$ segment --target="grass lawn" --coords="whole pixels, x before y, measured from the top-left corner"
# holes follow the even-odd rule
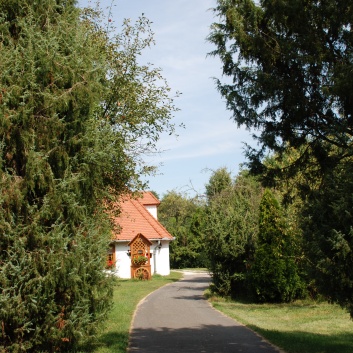
[[[215,297],[211,297],[210,300],[213,306],[220,311],[242,323],[260,334],[268,340],[288,353],[353,353],[353,322],[350,318],[349,314],[338,306],[325,303],[320,303],[300,301],[290,304],[251,304],[229,301]]]
[[[105,325],[105,329],[98,337],[96,342],[91,344],[89,348],[84,348],[83,351],[93,353],[125,353],[128,345],[130,327],[133,315],[138,303],[146,296],[150,293],[162,286],[179,280],[183,274],[179,272],[173,272],[173,270],[169,276],[153,276],[151,280],[147,281],[125,279],[117,279],[115,288],[114,289],[114,303],[108,319]]]

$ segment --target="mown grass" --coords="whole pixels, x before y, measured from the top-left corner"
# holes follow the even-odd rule
[[[127,349],[129,340],[129,332],[133,315],[138,303],[146,296],[150,293],[164,285],[174,282],[180,279],[184,274],[172,271],[169,276],[153,276],[151,280],[147,281],[117,279],[114,290],[113,307],[106,323],[104,331],[98,336],[96,341],[91,343],[88,347],[84,347],[82,351],[93,353],[125,353]]]
[[[225,314],[235,319],[250,328],[264,337],[273,344],[279,347],[288,353],[353,353],[353,322],[350,318],[349,314],[338,306],[325,303],[318,303],[310,301],[299,301],[289,304],[251,304],[231,301],[216,297],[210,297],[209,299],[214,307]]]
[[[290,304],[252,304],[232,301],[207,294],[207,296],[215,308],[242,323],[261,335],[287,353],[353,353],[353,322],[350,318],[349,314],[336,305],[306,301],[300,301]],[[169,277],[154,276],[151,281],[125,280],[117,280],[114,292],[114,304],[106,324],[105,330],[100,334],[95,342],[84,348],[81,352],[90,353],[125,353],[127,349],[129,340],[129,332],[133,315],[139,301],[152,292],[165,284],[172,283],[180,279],[184,275],[180,272],[173,271]]]

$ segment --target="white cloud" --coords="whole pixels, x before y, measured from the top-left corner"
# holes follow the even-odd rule
[[[207,174],[200,172],[205,168],[217,169],[219,167],[228,166],[232,169],[237,168],[238,164],[244,161],[242,142],[252,141],[249,132],[244,129],[238,129],[235,123],[229,120],[230,114],[225,108],[225,104],[219,94],[211,77],[221,77],[221,64],[218,58],[206,57],[208,53],[214,49],[211,44],[206,42],[210,26],[215,20],[212,13],[209,9],[216,6],[216,0],[180,0],[176,1],[160,0],[114,0],[113,18],[119,21],[123,18],[131,18],[134,22],[143,12],[152,22],[152,29],[155,33],[156,45],[143,53],[143,61],[152,63],[163,70],[162,74],[167,80],[173,92],[178,91],[182,92],[181,97],[175,100],[175,104],[182,110],[175,114],[176,125],[182,122],[186,125],[186,130],[178,130],[179,138],[171,136],[162,136],[158,146],[165,153],[149,158],[156,163],[165,163],[159,172],[163,174],[151,180],[151,187],[161,195],[166,191],[182,187],[192,180],[196,189],[202,189],[208,178]],[[102,6],[109,6],[112,0],[101,0]],[[89,0],[81,0],[81,4]]]

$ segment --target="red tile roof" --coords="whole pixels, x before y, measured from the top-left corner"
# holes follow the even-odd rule
[[[154,205],[159,206],[160,204],[160,202],[155,196],[152,192],[144,192],[140,200],[141,203],[146,206],[149,205]]]
[[[158,205],[160,202],[151,192],[143,193],[140,199],[127,198],[120,203],[121,212],[118,217],[112,218],[115,225],[121,228],[120,232],[116,230],[113,235],[113,240],[125,240],[130,241],[139,233],[143,234],[148,239],[164,239],[173,240],[173,237],[147,210],[144,205]]]

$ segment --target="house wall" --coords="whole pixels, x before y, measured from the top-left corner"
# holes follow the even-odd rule
[[[129,255],[128,257],[128,251],[130,248],[128,245],[128,241],[124,242],[121,242],[115,243],[115,254],[116,264],[115,273],[118,277],[123,278],[130,278],[131,276],[130,270],[131,260]]]
[[[146,211],[150,211],[149,212],[157,221],[157,206],[155,205],[147,205],[143,206],[148,210]]]
[[[152,269],[152,274],[155,274],[155,266],[156,268],[156,272],[157,274],[165,276],[170,274],[169,248],[169,245],[170,241],[163,241],[162,239],[161,243],[161,247],[157,249],[158,243],[159,242],[155,241],[152,242],[151,251],[153,254],[151,261]]]
[[[169,241],[161,241],[161,249],[156,249],[158,242],[153,240],[150,250],[153,255],[150,260],[151,268],[151,275],[155,274],[155,266],[156,268],[156,273],[164,276],[170,274],[169,249]],[[131,260],[127,253],[130,248],[128,245],[128,242],[116,242],[115,245],[115,251],[116,267],[114,271],[116,276],[123,278],[131,278],[131,270],[130,268],[131,264]]]

